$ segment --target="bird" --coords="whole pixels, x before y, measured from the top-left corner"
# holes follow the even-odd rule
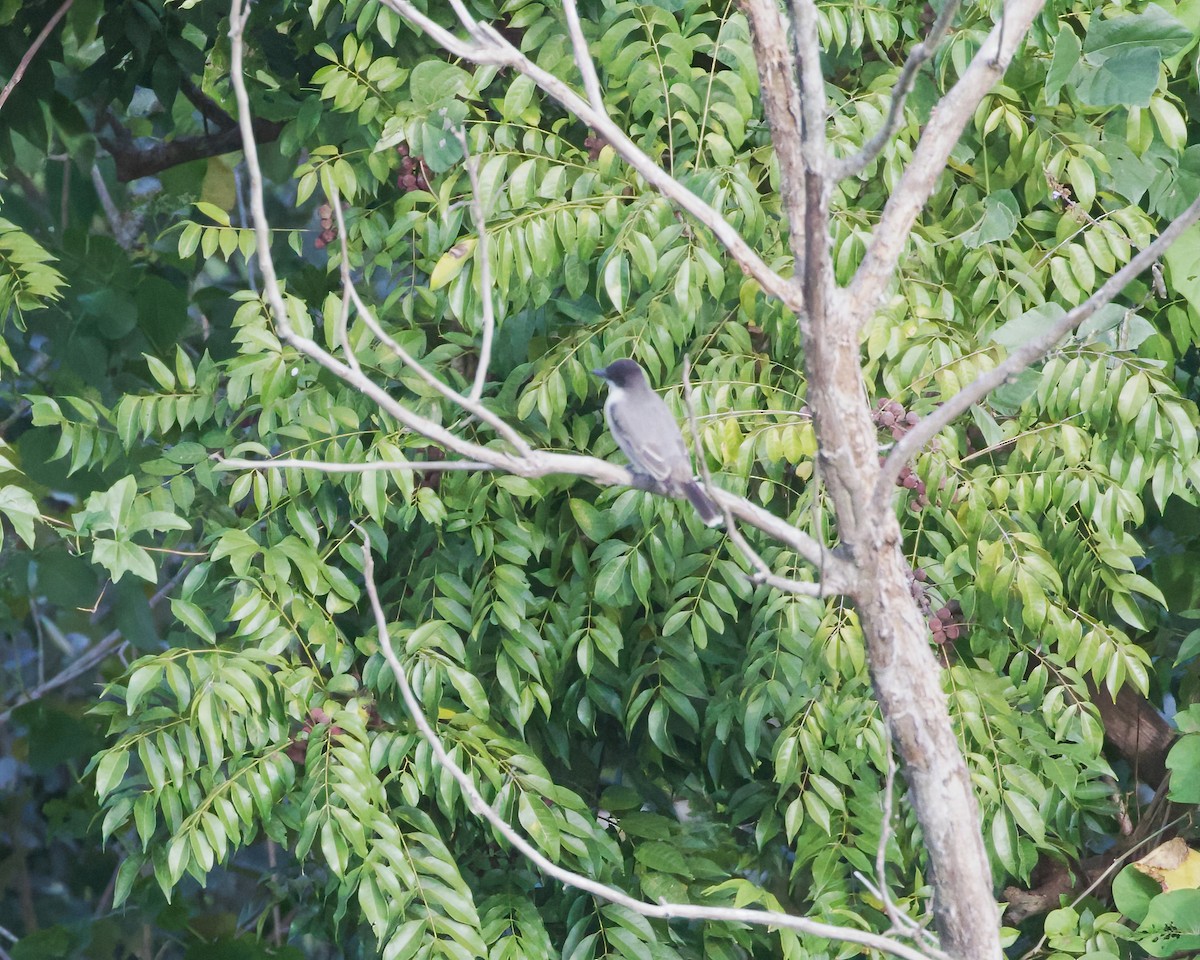
[[[591,371],[607,383],[608,393],[604,407],[607,424],[616,443],[629,459],[631,469],[665,486],[672,494],[686,496],[706,526],[714,527],[722,522],[722,512],[695,479],[689,455],[678,424],[665,403],[651,387],[641,366],[632,359],[620,359],[603,368]]]

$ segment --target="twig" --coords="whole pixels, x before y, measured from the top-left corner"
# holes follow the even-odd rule
[[[339,194],[335,192],[327,197],[334,213],[337,225],[339,244],[341,254],[340,271],[342,289],[341,307],[337,321],[336,338],[349,365],[361,375],[361,366],[348,338],[348,325],[350,305],[355,287],[350,270],[350,260],[345,220]]]
[[[11,705],[0,712],[0,724],[7,723],[13,712],[23,706],[37,700],[89,671],[125,644],[122,631],[118,629],[112,631],[83,653],[61,672],[23,694]],[[185,564],[148,599],[148,606],[154,608],[175,587],[191,568],[189,564]]]
[[[822,583],[795,580],[776,574],[745,538],[738,527],[729,505],[721,501],[717,501],[723,510],[725,530],[735,545],[755,568],[755,572],[747,575],[752,583],[764,584],[788,593],[817,597],[827,596]],[[686,353],[683,359],[683,398],[696,458],[700,466],[704,491],[713,500],[712,492],[715,488],[703,451],[695,411],[690,376],[691,369],[690,358]]]
[[[780,195],[790,225],[789,240],[797,267],[792,282],[799,302],[803,301],[801,264],[805,261],[807,241],[802,232],[806,219],[805,167],[802,139],[802,110],[794,51],[789,39],[791,33],[778,0],[742,0],[740,5],[750,27],[750,35],[759,79],[760,97],[765,118],[770,127],[780,174]]]
[[[127,216],[122,214],[113,201],[98,165],[93,163],[91,170],[91,178],[114,239],[123,250],[129,251],[134,247],[143,219],[139,216]]]
[[[477,234],[475,257],[479,280],[479,295],[482,311],[482,330],[480,352],[472,388],[467,397],[472,402],[479,403],[490,366],[495,325],[495,314],[492,296],[492,284],[490,258],[490,243],[487,225],[487,213],[484,209],[478,174],[478,158],[471,154],[464,131],[459,127],[455,132],[462,148],[471,189],[470,211]]]
[[[608,115],[602,96],[596,69],[583,33],[575,0],[563,0],[563,7],[572,44],[576,66],[580,72],[588,101],[595,111]]]
[[[425,382],[446,398],[490,426],[515,449],[519,456],[528,456],[532,451],[528,444],[512,426],[488,409],[480,402],[472,400],[447,384],[424,367],[393,338],[385,332],[373,314],[362,300],[355,286],[351,284],[349,292],[360,318],[368,327],[374,335]]]
[[[917,941],[925,941],[926,949],[936,950],[936,939],[933,934],[905,913],[899,910],[892,899],[886,875],[886,850],[892,834],[893,801],[896,770],[894,753],[890,737],[885,742],[887,763],[884,788],[881,799],[882,814],[880,838],[876,849],[876,875],[874,884],[856,870],[855,875],[880,901],[892,925],[891,932],[896,932]]]
[[[797,286],[774,271],[718,211],[673,178],[635,143],[605,112],[597,109],[562,80],[529,60],[495,29],[470,17],[459,0],[451,2],[472,39],[464,40],[439,25],[409,0],[380,0],[383,4],[413,24],[453,55],[480,64],[489,64],[510,68],[526,76],[578,118],[593,128],[647,183],[706,227],[748,275],[757,280],[765,293],[776,298],[795,312],[802,306]]]
[[[258,460],[235,458],[227,458],[215,453],[213,457],[218,463],[217,471],[288,469],[303,469],[325,474],[346,474],[401,470],[417,472],[485,471],[497,469],[491,464],[476,461],[456,460],[428,461],[370,461],[354,463],[343,463],[289,459]]]
[[[874,160],[899,127],[906,101],[914,85],[919,70],[933,55],[944,38],[959,8],[961,0],[947,0],[924,40],[911,49],[892,91],[888,113],[883,124],[859,151],[853,155],[834,162],[832,176],[836,181],[855,176]]]
[[[0,108],[1,110],[12,92],[22,79],[29,65],[54,29],[72,5],[73,0],[64,0],[39,33],[22,57],[12,75],[0,93]]]
[[[935,410],[923,418],[896,443],[880,471],[873,495],[876,510],[886,509],[895,479],[908,461],[945,427],[993,390],[1041,358],[1065,336],[1089,318],[1101,307],[1109,303],[1135,278],[1157,260],[1174,240],[1200,218],[1200,199],[1196,199],[1188,208],[1166,227],[1156,239],[1136,255],[1086,300],[1063,315],[1044,333],[1025,342],[992,369],[983,373]]]
[[[450,756],[428,720],[410,685],[405,668],[395,653],[375,582],[373,556],[365,532],[363,538],[364,579],[382,650],[395,679],[408,713],[438,763],[457,783],[471,811],[489,823],[493,829],[544,874],[558,882],[651,918],[675,918],[742,923],[786,928],[805,934],[842,942],[858,944],[908,960],[928,960],[930,955],[882,935],[829,924],[780,912],[665,902],[652,903],[635,898],[618,889],[556,864],[540,852],[489,805],[471,778]]]

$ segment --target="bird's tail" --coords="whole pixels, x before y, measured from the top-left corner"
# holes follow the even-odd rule
[[[681,488],[683,493],[697,512],[704,524],[709,527],[719,526],[722,521],[723,516],[719,508],[696,481],[692,480],[682,483]]]

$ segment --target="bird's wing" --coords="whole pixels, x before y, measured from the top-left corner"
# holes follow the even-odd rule
[[[614,436],[633,464],[654,479],[661,482],[691,477],[690,461],[678,425],[666,405],[660,401],[656,404],[643,405],[637,411],[640,423],[630,426],[628,412],[623,405],[615,405],[610,412]],[[632,442],[633,437],[653,437],[655,442],[635,446]]]

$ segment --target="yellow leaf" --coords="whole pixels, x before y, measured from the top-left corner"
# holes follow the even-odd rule
[[[1135,868],[1159,882],[1164,892],[1175,890],[1200,888],[1200,852],[1189,847],[1182,838],[1175,838],[1155,848],[1145,857],[1133,863]]]
[[[233,168],[221,157],[208,158],[205,175],[201,187],[201,200],[223,211],[232,211],[236,205],[236,187]],[[228,225],[230,220],[225,219],[223,224]],[[213,217],[221,222],[220,218]]]
[[[473,255],[477,242],[477,238],[466,238],[455,245],[442,256],[433,269],[430,279],[430,290],[437,290],[454,280],[462,270],[466,263]]]

